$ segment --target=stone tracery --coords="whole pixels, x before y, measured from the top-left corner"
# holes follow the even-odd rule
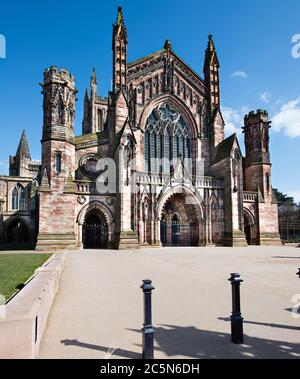
[[[145,170],[149,172],[163,172],[169,175],[172,161],[181,157],[182,159],[191,158],[191,134],[183,117],[179,111],[169,103],[165,102],[156,107],[149,116],[145,130]],[[156,160],[164,160],[164,165],[162,161],[160,163]]]

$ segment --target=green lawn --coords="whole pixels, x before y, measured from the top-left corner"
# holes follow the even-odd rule
[[[4,296],[7,299],[14,294],[17,290],[21,288],[24,283],[31,277],[35,270],[43,264],[52,254],[5,254],[0,256],[0,295]]]

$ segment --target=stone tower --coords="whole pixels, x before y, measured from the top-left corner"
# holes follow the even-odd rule
[[[124,21],[121,7],[119,7],[118,12],[116,24],[113,27],[113,43],[112,47],[113,51],[113,91],[115,92],[121,89],[125,89],[126,91],[127,85],[127,43],[128,45],[127,32],[126,27]]]
[[[28,167],[31,162],[31,157],[28,143],[25,131],[25,129],[22,134],[21,139],[19,143],[17,151],[15,156],[10,156],[9,161],[9,175],[12,176],[30,177],[29,169]]]
[[[113,27],[113,41],[112,45],[113,51],[113,88],[111,93],[109,102],[111,119],[112,123],[110,129],[115,142],[120,141],[115,146],[115,152],[114,156],[117,168],[117,203],[116,210],[117,214],[116,233],[115,237],[117,249],[138,248],[139,246],[137,236],[132,223],[135,206],[131,190],[131,163],[134,158],[136,141],[129,116],[128,99],[127,76],[127,46],[128,42],[126,26],[125,25],[121,7],[119,7],[116,23]]]
[[[218,58],[212,35],[209,35],[208,45],[205,52],[204,75],[204,79],[209,92],[210,106],[210,110],[212,111],[216,108],[220,108],[220,82],[219,71],[220,67]]]
[[[218,57],[216,49],[214,43],[212,35],[209,35],[208,45],[205,53],[204,74],[204,78],[207,90],[207,94],[209,113],[209,132],[210,146],[211,162],[213,162],[215,158],[215,149],[224,139],[224,121],[220,109],[220,66]]]
[[[38,250],[44,248],[49,249],[59,247],[76,247],[74,228],[74,199],[71,193],[73,189],[73,177],[75,169],[75,148],[74,125],[76,94],[75,83],[75,79],[69,72],[64,69],[59,70],[52,66],[44,72],[43,94],[44,98],[43,104],[44,116],[42,143],[42,177],[40,189],[40,207],[39,211],[40,215],[39,232],[37,246]]]
[[[253,111],[246,115],[244,121],[245,149],[246,153],[245,157],[244,186],[246,191],[253,192],[258,192],[259,233],[260,244],[280,244],[279,230],[278,225],[277,202],[272,188],[271,171],[271,164],[269,144],[269,130],[271,126],[271,121],[269,121],[268,112],[260,109],[255,112]]]
[[[271,166],[269,148],[269,131],[271,123],[269,120],[267,111],[259,110],[256,112],[251,112],[245,116],[245,124],[244,128],[245,140],[245,148],[246,152],[245,161],[245,186],[246,191],[255,191],[260,190],[263,197],[266,198],[272,197],[271,178]]]

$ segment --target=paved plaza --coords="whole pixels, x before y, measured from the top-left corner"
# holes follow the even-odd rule
[[[141,330],[143,319],[143,298],[140,286],[143,279],[152,279],[156,288],[153,294],[153,320],[155,328],[155,358],[300,358],[300,319],[292,318],[293,297],[298,293],[300,303],[300,279],[295,275],[300,264],[300,249],[293,247],[249,247],[245,248],[184,248],[146,249],[138,251],[90,251],[66,253],[65,269],[62,276],[60,289],[51,311],[48,324],[41,346],[40,358],[141,358]],[[240,346],[233,345],[230,340],[231,289],[228,279],[231,272],[239,272],[244,280],[241,289],[241,302],[244,319],[245,344]]]

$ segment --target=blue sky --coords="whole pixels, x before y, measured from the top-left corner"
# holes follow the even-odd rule
[[[161,48],[168,37],[171,41],[175,52],[202,76],[203,63],[208,34],[213,33],[221,65],[221,86],[222,108],[227,124],[227,133],[240,130],[245,112],[259,108],[268,109],[271,117],[274,121],[271,136],[271,149],[273,165],[273,186],[296,197],[300,202],[300,153],[300,60],[292,57],[292,37],[300,32],[300,0],[229,0],[225,1],[179,0],[154,0],[148,1],[128,0],[80,1],[17,0],[1,4],[0,23],[0,34],[5,35],[7,48],[6,59],[0,59],[0,173],[7,173],[8,154],[15,154],[22,130],[26,129],[33,159],[40,159],[40,143],[42,127],[42,97],[38,83],[42,81],[43,70],[51,65],[67,68],[76,76],[78,92],[76,131],[80,135],[81,129],[84,91],[88,85],[92,67],[97,69],[99,93],[104,96],[110,88],[112,64],[111,45],[112,25],[116,17],[117,6],[122,4],[129,37],[129,61],[134,60]],[[243,134],[239,139],[243,146]]]

